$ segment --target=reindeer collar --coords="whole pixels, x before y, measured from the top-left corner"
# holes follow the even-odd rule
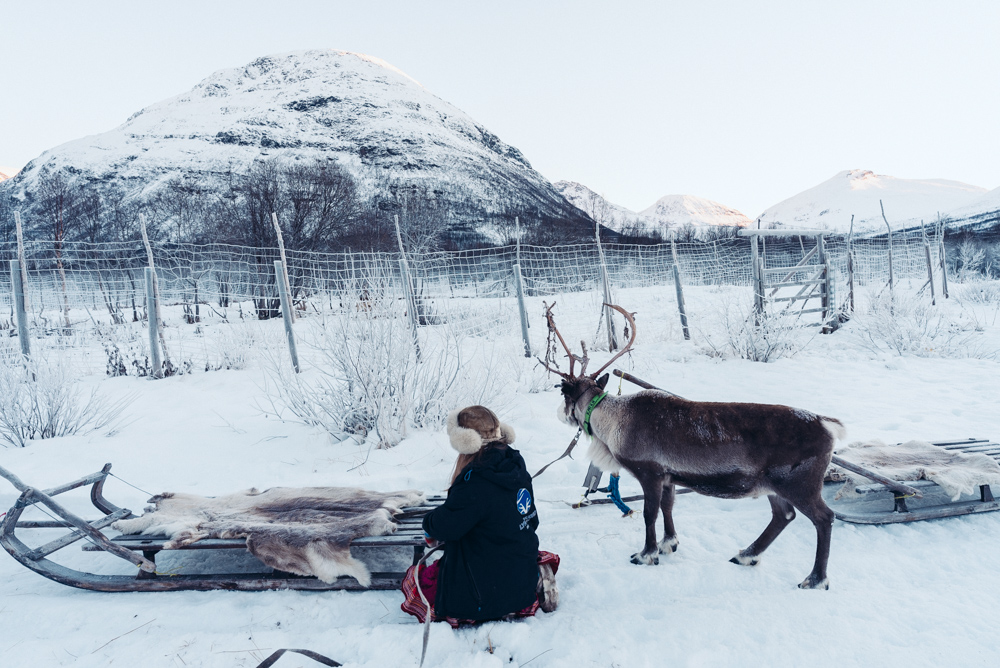
[[[585,433],[589,436],[593,436],[590,424],[591,415],[596,406],[609,394],[606,392],[602,392],[594,397],[589,403],[585,413],[582,428]]]

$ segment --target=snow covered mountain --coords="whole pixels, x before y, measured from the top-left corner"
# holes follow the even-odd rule
[[[708,199],[687,195],[670,195],[663,197],[642,212],[635,212],[620,205],[611,203],[584,185],[569,181],[558,181],[553,185],[567,200],[582,210],[595,220],[619,232],[634,232],[663,237],[669,236],[671,230],[689,227],[697,229],[718,226],[746,226],[752,221],[738,211]]]
[[[185,93],[144,108],[113,130],[67,143],[44,152],[2,187],[16,198],[30,201],[41,175],[57,171],[73,183],[118,183],[137,196],[147,197],[175,177],[193,177],[202,186],[224,188],[230,175],[244,170],[256,159],[278,156],[291,160],[323,158],[336,160],[358,180],[363,194],[371,195],[388,182],[398,187],[421,187],[452,215],[453,224],[472,224],[492,215],[520,215],[523,222],[554,220],[590,225],[594,224],[560,196],[545,178],[536,172],[517,148],[510,146],[453,105],[437,97],[392,65],[372,56],[333,50],[309,50],[259,58],[243,67],[218,71]]]
[[[885,230],[879,202],[883,202],[886,217],[894,230],[919,225],[920,218],[928,222],[937,219],[937,213],[967,206],[986,195],[987,189],[955,181],[940,179],[914,180],[881,175],[865,170],[852,170],[839,173],[831,179],[768,208],[760,217],[763,227],[822,229],[838,232],[848,232],[852,213],[856,232]]]
[[[18,173],[18,169],[10,167],[6,167],[0,166],[0,182],[11,178]]]
[[[639,213],[654,225],[661,228],[691,225],[695,227],[712,226],[746,226],[752,222],[741,212],[708,199],[689,195],[668,195],[661,198],[651,206]]]

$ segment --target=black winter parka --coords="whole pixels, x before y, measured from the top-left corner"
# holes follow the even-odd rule
[[[474,620],[496,619],[525,608],[535,600],[539,573],[537,562],[538,540],[535,532],[539,522],[531,481],[523,459],[517,450],[503,446],[488,448],[479,459],[462,470],[450,489],[445,503],[425,516],[422,527],[430,537],[446,543],[438,574],[435,611],[440,616]]]

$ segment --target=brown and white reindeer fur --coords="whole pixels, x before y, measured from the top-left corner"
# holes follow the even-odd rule
[[[593,409],[590,419],[592,439],[588,455],[597,467],[618,474],[623,468],[638,479],[643,489],[646,536],[644,548],[630,559],[637,564],[658,564],[658,554],[676,551],[678,543],[671,513],[677,484],[702,494],[725,498],[768,496],[773,518],[760,536],[730,561],[742,565],[756,565],[764,551],[794,518],[796,509],[813,522],[817,532],[817,548],[813,570],[799,587],[828,589],[827,566],[834,515],[821,497],[824,476],[830,462],[835,441],[846,436],[841,421],[782,405],[689,401],[663,391],[646,390],[627,396],[607,396]],[[563,422],[582,427],[589,402],[604,390],[609,377],[575,376],[571,373],[563,375],[562,392],[564,400],[557,414]],[[664,538],[657,544],[655,522],[662,509]],[[634,332],[631,343],[635,337],[634,320],[626,313]]]

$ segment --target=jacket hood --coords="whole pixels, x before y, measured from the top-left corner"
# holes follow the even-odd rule
[[[479,460],[469,465],[467,470],[471,469],[473,476],[479,476],[503,488],[515,490],[526,487],[531,484],[531,478],[526,469],[525,462],[518,451],[509,447],[504,448],[493,448],[486,451]]]

